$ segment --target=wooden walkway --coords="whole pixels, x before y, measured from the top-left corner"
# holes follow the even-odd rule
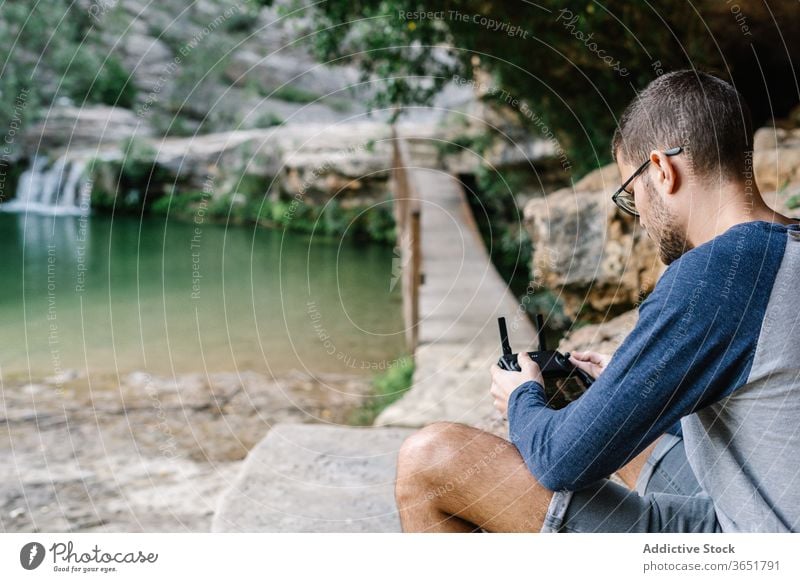
[[[496,414],[489,396],[489,367],[501,355],[496,320],[500,314],[507,318],[513,348],[532,347],[536,335],[528,319],[517,312],[518,305],[490,261],[458,180],[428,163],[437,158],[427,149],[428,144],[410,142],[402,160],[406,190],[414,193],[407,210],[419,209],[417,262],[411,277],[404,282],[406,295],[413,300],[413,278],[421,279],[417,305],[407,305],[406,314],[419,319],[410,340],[416,342],[414,385],[404,397],[381,414],[373,428],[334,427],[323,425],[277,425],[250,453],[234,483],[221,498],[211,529],[218,532],[399,531],[400,526],[393,497],[397,451],[413,429],[442,419],[486,426]]]
[[[424,149],[429,145],[410,142],[407,147],[401,147],[401,162],[405,167],[410,195],[418,197],[420,214],[420,247],[423,282],[419,287],[419,314],[415,373],[411,390],[399,401],[379,415],[376,425],[419,426],[438,420],[452,420],[479,425],[493,412],[489,395],[489,366],[501,355],[496,317],[503,315],[507,318],[512,346],[518,349],[535,346],[535,330],[491,262],[460,182],[453,176],[429,164],[437,158]]]

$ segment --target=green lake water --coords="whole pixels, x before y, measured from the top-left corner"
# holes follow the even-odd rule
[[[88,374],[142,370],[160,374],[253,370],[267,374],[281,374],[293,368],[314,372],[375,373],[405,354],[399,283],[392,288],[392,249],[386,246],[335,240],[261,228],[185,223],[158,218],[62,217],[0,214],[0,241],[3,253],[3,283],[0,298],[0,364],[3,376],[29,375],[34,379],[73,369]]]

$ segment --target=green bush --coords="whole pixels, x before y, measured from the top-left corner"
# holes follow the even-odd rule
[[[380,412],[399,399],[411,388],[415,366],[412,356],[405,355],[397,360],[395,364],[385,371],[378,374],[372,380],[373,393],[367,397],[366,402],[358,409],[353,412],[349,420],[350,424],[364,426],[372,424]]]
[[[360,207],[344,208],[335,198],[323,206],[312,205],[302,200],[291,199],[291,201],[279,200],[267,200],[260,216],[267,221],[293,231],[313,233],[317,236],[339,237],[344,236],[392,245],[395,241],[395,227],[391,203],[378,204],[365,208]]]
[[[183,193],[163,196],[157,199],[149,206],[149,210],[156,214],[168,214],[180,218],[190,218],[197,206],[207,195],[201,191],[193,191]]]
[[[284,120],[277,114],[273,112],[267,112],[257,117],[253,125],[258,128],[266,128],[270,127],[279,126],[283,124]]]
[[[294,103],[309,103],[314,102],[320,99],[320,95],[291,85],[283,85],[272,92],[268,93],[272,98]]]
[[[0,78],[0,127],[6,129],[20,112],[19,101],[24,101],[23,122],[30,124],[42,115],[42,107],[61,97],[68,97],[78,105],[85,103],[101,103],[131,107],[136,95],[135,88],[122,64],[96,41],[97,31],[84,6],[65,0],[17,0],[4,3],[0,17],[0,54],[4,55],[3,74]]]
[[[122,151],[124,156],[120,164],[120,172],[123,179],[131,183],[138,183],[145,182],[151,174],[154,166],[157,154],[156,150],[148,143],[139,138],[133,137],[129,137],[122,145]]]
[[[242,193],[217,195],[211,197],[199,191],[187,191],[161,196],[149,203],[148,210],[156,214],[168,214],[177,220],[192,220],[198,204],[206,198],[205,216],[207,220],[237,223],[259,223],[266,227],[281,228],[295,232],[312,233],[316,236],[334,238],[345,237],[392,245],[395,241],[395,228],[391,203],[378,204],[367,208],[344,208],[335,200],[324,207],[309,204],[303,201],[266,198],[262,195],[253,196]]]
[[[138,212],[150,208],[154,202],[158,201],[163,205],[161,201],[174,187],[174,177],[168,170],[156,163],[156,153],[149,143],[137,138],[130,138],[122,146],[123,157],[119,160],[105,160],[98,158],[92,160],[87,171],[92,176],[94,183],[91,203],[94,208],[120,211]]]
[[[370,239],[392,245],[396,243],[396,233],[394,217],[392,213],[392,208],[390,204],[381,204],[375,206],[364,214],[364,228]]]
[[[98,71],[94,77],[84,79],[84,86],[73,88],[73,98],[80,101],[85,98],[88,102],[101,103],[109,105],[130,108],[134,105],[137,93],[132,76],[115,57],[108,57],[105,63],[101,64]]]

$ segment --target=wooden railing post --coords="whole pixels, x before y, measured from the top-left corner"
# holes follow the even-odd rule
[[[420,209],[416,208],[411,211],[408,224],[409,246],[409,256],[406,263],[407,277],[409,282],[408,311],[406,333],[407,344],[413,354],[418,342],[419,318],[419,287],[421,283],[421,252]]]
[[[409,155],[405,144],[395,133],[393,144],[393,179],[394,213],[396,225],[397,245],[400,254],[404,325],[407,346],[412,355],[416,349],[418,340],[419,306],[419,287],[422,282],[421,223],[420,201],[414,184],[408,173]]]

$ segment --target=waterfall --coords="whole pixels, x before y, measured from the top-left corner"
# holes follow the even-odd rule
[[[34,156],[29,168],[20,175],[15,198],[0,204],[0,211],[11,212],[26,212],[55,215],[86,215],[90,212],[89,202],[91,187],[91,182],[86,174],[87,160],[83,159],[62,157],[51,164],[45,156]]]

